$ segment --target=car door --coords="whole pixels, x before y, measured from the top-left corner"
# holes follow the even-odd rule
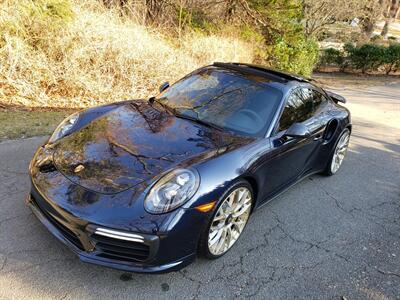
[[[303,88],[296,88],[288,96],[285,107],[279,120],[275,130],[271,137],[272,150],[268,154],[268,160],[264,167],[265,183],[264,182],[266,197],[277,193],[298,179],[303,174],[312,154],[317,147],[320,132],[315,123],[314,116],[315,111],[313,97],[308,96],[308,91],[303,92]],[[311,136],[306,138],[283,138],[285,132],[293,123],[302,123],[313,130]]]
[[[304,99],[309,99],[306,101],[312,102],[313,109],[313,113],[312,117],[303,122],[309,130],[311,135],[310,137],[314,142],[314,147],[313,151],[310,155],[310,158],[305,162],[303,173],[305,173],[316,169],[317,165],[316,164],[319,157],[318,152],[320,151],[320,147],[324,141],[323,137],[328,123],[331,118],[327,113],[327,109],[326,108],[329,104],[327,98],[319,91],[312,87],[303,87],[300,89]]]

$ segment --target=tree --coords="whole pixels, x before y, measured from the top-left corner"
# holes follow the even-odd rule
[[[351,14],[345,4],[348,1],[342,0],[335,1],[323,0],[303,0],[303,9],[305,28],[305,34],[308,36],[315,36],[319,33],[328,25],[333,24],[339,20],[343,19]],[[349,1],[349,7],[351,7],[354,1]]]
[[[339,0],[335,1],[329,0],[302,0],[304,17],[305,31],[306,35],[316,37],[329,25],[342,21],[349,21],[355,18],[360,19],[363,31],[370,35],[372,32],[376,21],[381,14],[378,0]]]
[[[265,56],[264,61],[273,67],[304,75],[310,75],[311,72],[318,59],[318,46],[314,40],[305,36],[303,22],[302,24],[303,11],[302,0],[254,0],[248,1],[240,0],[241,7],[245,12],[248,18],[251,19],[263,35],[265,42]]]
[[[400,0],[390,0],[387,4],[387,8],[388,9],[384,10],[385,23],[382,30],[381,35],[385,38],[387,38],[387,36],[390,24],[396,19],[399,14],[400,8]],[[382,1],[382,3],[386,2],[387,1]]]

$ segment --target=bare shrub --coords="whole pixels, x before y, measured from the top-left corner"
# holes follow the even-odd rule
[[[106,8],[102,3],[94,0],[79,1],[55,0],[42,0],[33,2],[29,0],[5,0],[0,13],[0,102],[16,105],[54,107],[82,107],[131,98],[147,97],[154,94],[159,84],[167,80],[172,82],[195,68],[217,61],[234,61],[251,62],[253,58],[253,46],[232,36],[205,35],[193,32],[184,33],[179,40],[142,25],[130,18],[125,17],[117,8],[113,9]]]

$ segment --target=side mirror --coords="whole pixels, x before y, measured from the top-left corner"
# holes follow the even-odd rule
[[[165,82],[159,86],[159,91],[160,93],[167,89],[170,85],[169,82]]]
[[[308,137],[310,136],[310,132],[308,128],[304,124],[298,123],[294,123],[289,127],[283,135],[282,137],[302,138]]]
[[[336,103],[340,102],[342,103],[346,103],[346,98],[344,98],[344,97],[340,95],[330,91],[326,91],[327,95]]]

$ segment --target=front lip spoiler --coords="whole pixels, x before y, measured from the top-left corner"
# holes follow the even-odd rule
[[[152,265],[138,265],[118,263],[113,260],[107,259],[100,259],[92,253],[83,251],[76,246],[62,235],[59,231],[43,214],[32,202],[29,194],[25,200],[27,206],[31,209],[34,214],[45,227],[60,241],[77,255],[79,259],[83,262],[99,265],[111,268],[130,272],[141,273],[165,273],[173,271],[177,271],[188,265],[194,261],[196,257],[195,253],[190,254],[180,259],[163,265],[152,266]]]
[[[188,255],[177,261],[170,263],[158,266],[133,266],[104,261],[102,260],[81,254],[78,254],[78,256],[82,262],[90,263],[107,267],[124,271],[139,273],[165,273],[179,270],[193,262],[195,258],[195,254]]]

